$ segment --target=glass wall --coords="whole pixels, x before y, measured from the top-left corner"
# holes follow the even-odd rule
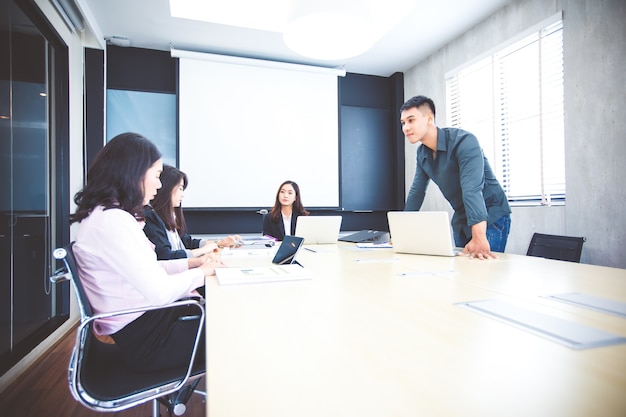
[[[63,175],[55,156],[57,151],[55,139],[63,130],[63,124],[59,122],[58,100],[65,95],[58,88],[62,86],[54,77],[63,66],[56,65],[58,49],[49,42],[36,25],[28,11],[33,9],[32,2],[0,0],[0,154],[0,373],[3,373],[24,356],[68,316],[67,286],[53,287],[49,281],[52,265],[51,257],[57,225],[52,216],[57,210],[52,204],[56,183]]]

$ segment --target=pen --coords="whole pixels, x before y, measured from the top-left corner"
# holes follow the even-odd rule
[[[306,247],[304,249],[314,253],[316,253],[318,252],[314,250]]]

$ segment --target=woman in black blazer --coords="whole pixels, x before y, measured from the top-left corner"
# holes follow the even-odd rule
[[[263,234],[270,236],[282,241],[285,235],[293,235],[295,232],[297,218],[302,215],[309,215],[309,212],[303,207],[299,186],[294,182],[289,180],[282,183],[277,192],[274,205],[270,212],[265,217],[263,223]],[[285,230],[287,225],[290,230]]]
[[[238,236],[229,236],[216,242],[202,239],[196,239],[188,234],[181,204],[184,197],[184,191],[187,187],[188,183],[187,175],[176,168],[168,165],[164,165],[160,178],[162,185],[150,205],[145,207],[145,221],[144,232],[148,238],[154,245],[158,260],[162,260],[197,257],[213,251],[219,247],[233,247],[237,245]]]

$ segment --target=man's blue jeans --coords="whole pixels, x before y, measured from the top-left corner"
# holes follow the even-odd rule
[[[499,252],[504,253],[510,229],[511,221],[510,215],[505,215],[493,224],[488,226],[486,232],[486,236],[492,252]],[[455,232],[454,236],[455,244],[458,247],[463,248],[468,242],[464,242]]]

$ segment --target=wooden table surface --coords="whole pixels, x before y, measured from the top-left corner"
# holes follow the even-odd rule
[[[298,260],[315,274],[313,280],[227,286],[220,286],[214,277],[207,280],[207,413],[208,417],[245,416],[361,416],[522,416],[579,417],[626,416],[626,344],[576,350],[461,307],[455,303],[489,299],[501,301],[626,337],[626,318],[546,298],[546,295],[576,292],[626,302],[626,270],[503,254],[496,260],[482,261],[461,257],[452,258],[394,254],[390,249],[363,250],[344,243],[312,247],[318,252],[300,251]],[[252,258],[224,256],[225,262],[232,265],[269,263],[271,256],[258,255]]]

